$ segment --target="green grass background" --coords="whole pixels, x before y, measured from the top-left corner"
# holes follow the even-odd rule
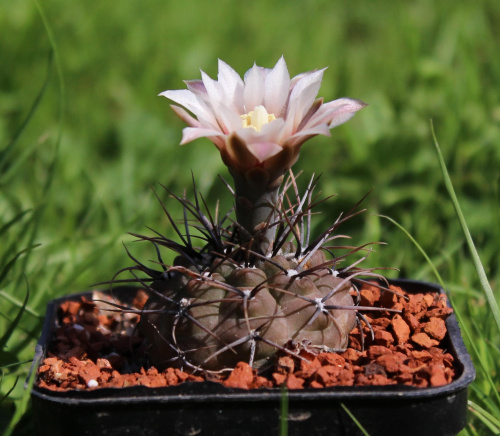
[[[0,0],[0,334],[1,340],[0,431],[31,434],[29,405],[23,386],[41,327],[46,302],[54,297],[87,289],[93,283],[108,280],[115,271],[130,264],[122,245],[125,241],[137,256],[147,260],[154,257],[149,247],[133,244],[128,232],[147,232],[146,225],[172,236],[171,229],[150,188],[162,183],[175,192],[190,191],[192,170],[198,187],[213,206],[218,197],[225,208],[230,204],[230,196],[216,176],[228,176],[213,145],[204,139],[180,148],[182,125],[158,92],[185,87],[181,80],[200,78],[199,68],[215,78],[218,57],[243,74],[254,63],[271,68],[283,54],[292,75],[328,65],[320,93],[327,100],[349,95],[370,104],[346,125],[333,130],[331,138],[317,137],[306,144],[294,169],[305,171],[304,181],[314,172],[323,174],[319,185],[324,195],[336,194],[315,223],[325,226],[374,188],[365,205],[369,211],[343,228],[358,244],[381,239],[389,244],[371,255],[366,266],[390,266],[400,270],[389,275],[436,281],[430,266],[401,230],[377,214],[388,215],[403,226],[427,252],[446,284],[478,351],[473,356],[479,375],[471,390],[472,410],[465,434],[493,434],[500,429],[499,368],[500,338],[447,192],[433,146],[429,119],[433,124],[457,195],[488,277],[498,302],[500,229],[500,2],[493,0],[337,1],[327,0],[247,1],[117,1]],[[179,209],[174,202],[166,200],[174,214]],[[23,301],[29,288],[29,300],[23,311]]]

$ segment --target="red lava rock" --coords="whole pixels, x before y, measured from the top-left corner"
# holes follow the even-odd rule
[[[432,306],[433,305],[435,301],[435,297],[433,295],[429,294],[424,294],[423,297],[423,299],[426,303],[428,307]]]
[[[413,379],[413,381],[412,385],[417,387],[420,388],[425,388],[429,386],[429,383],[427,378],[420,375],[416,375]]]
[[[349,338],[349,348],[347,349],[352,349],[356,351],[361,351],[363,348],[361,344],[361,340],[360,338],[361,336],[356,328],[350,333]]]
[[[280,373],[276,373],[276,372],[272,374],[275,384],[279,386],[283,384],[287,378],[286,374]]]
[[[332,353],[320,353],[317,358],[319,362],[323,365],[332,365],[340,367],[343,367],[345,364],[345,358],[342,356],[338,354]]]
[[[375,359],[380,356],[384,354],[390,354],[392,353],[390,349],[384,346],[374,345],[370,346],[367,352],[367,356],[371,359]]]
[[[154,378],[150,378],[150,384],[146,386],[154,388],[157,387],[165,387],[167,386],[167,382],[166,379],[164,379],[157,377],[152,377]]]
[[[370,287],[365,288],[360,291],[361,300],[360,305],[365,306],[375,306],[378,301],[380,297],[380,289],[377,288],[373,286],[368,286]]]
[[[408,294],[409,301],[404,304],[404,310],[411,313],[419,321],[426,313],[428,306],[426,302],[423,297],[423,294]]]
[[[399,296],[406,296],[407,294],[401,287],[394,285],[390,285],[389,288],[391,290],[395,293],[397,298],[402,298]]]
[[[300,370],[299,372],[302,377],[307,378],[311,377],[321,366],[321,364],[317,358],[315,358],[309,361],[301,360],[300,366]]]
[[[445,323],[443,319],[435,317],[431,317],[429,321],[426,324],[423,331],[433,338],[438,340],[442,340],[445,336],[447,331]]]
[[[295,376],[294,374],[290,374],[287,378],[286,380],[286,384],[288,389],[302,389],[304,386],[304,380]]]
[[[104,369],[108,369],[112,370],[112,367],[109,361],[106,359],[98,358],[96,364],[97,362],[97,366],[102,370]]]
[[[375,374],[368,376],[366,376],[362,374],[358,374],[356,377],[355,382],[356,385],[383,385],[394,384],[395,382],[388,379],[385,375],[379,374]]]
[[[400,362],[398,362],[398,360],[394,355],[390,354],[386,354],[386,355],[379,356],[376,361],[379,364],[384,367],[385,370],[390,373],[394,373],[398,371],[400,366]]]
[[[139,321],[139,315],[115,313],[103,310],[104,304],[85,300],[64,302],[58,309],[58,325],[54,333],[47,357],[39,367],[37,384],[41,387],[57,391],[98,389],[104,387],[119,388],[140,385],[152,387],[174,386],[183,382],[218,381],[229,387],[245,389],[267,388],[286,385],[288,389],[321,388],[328,386],[349,386],[402,384],[416,387],[443,386],[455,378],[454,357],[439,346],[446,334],[445,318],[453,311],[446,305],[446,297],[435,293],[419,294],[407,294],[407,298],[383,291],[375,286],[367,285],[360,291],[362,305],[399,309],[402,313],[392,313],[382,310],[364,314],[374,331],[375,341],[371,341],[371,329],[363,323],[364,340],[356,326],[349,336],[349,347],[342,353],[319,353],[304,349],[300,351],[300,358],[284,353],[278,357],[268,376],[260,375],[246,363],[240,362],[231,373],[224,375],[207,373],[198,375],[188,373],[176,368],[168,368],[161,372],[153,367],[144,367],[148,361],[143,346],[143,337],[130,335]],[[145,291],[139,291],[134,298],[134,307],[142,308],[149,297]],[[120,373],[123,370],[143,366],[137,373]],[[98,293],[94,299],[114,301],[104,294]],[[406,295],[401,288],[390,286],[396,292]],[[366,349],[361,352],[363,341]]]
[[[82,306],[82,302],[71,301],[67,301],[63,303],[62,303],[58,311],[63,312],[64,316],[63,320],[68,320],[77,315],[79,311]]]
[[[402,317],[397,313],[392,320],[391,324],[397,344],[402,344],[406,343],[409,339],[411,330],[409,326]]]
[[[316,373],[316,380],[323,384],[325,386],[331,386],[335,384],[336,379],[340,372],[341,367],[334,365],[326,365],[318,369]]]
[[[277,371],[284,374],[288,374],[293,372],[295,368],[295,364],[293,358],[287,355],[285,356],[281,356],[278,360],[277,367]]]
[[[406,372],[402,372],[396,376],[396,382],[399,384],[410,385],[410,387],[413,383],[413,375],[411,372],[407,371]]]
[[[419,351],[420,350],[415,350],[411,352],[411,355],[416,359],[422,362],[426,362],[431,360],[432,359],[432,355],[427,350],[423,350]]]
[[[382,307],[386,308],[390,308],[392,309],[398,302],[398,296],[395,294],[387,291],[383,291],[381,294],[379,301],[379,306]],[[396,292],[402,292],[400,288],[395,287],[395,289],[390,288]]]
[[[386,328],[390,325],[391,321],[389,318],[383,317],[381,318],[370,319],[370,325],[371,323],[372,327],[377,326],[385,329]]]
[[[229,387],[245,389],[249,389],[254,379],[254,371],[247,363],[243,362],[239,362],[236,367],[231,373],[230,376],[222,383],[226,386]]]
[[[357,363],[364,357],[366,357],[366,352],[357,351],[352,348],[348,348],[342,355],[346,361],[347,361],[353,364]]]
[[[385,330],[376,330],[375,333],[375,343],[379,345],[384,345],[382,346],[388,347],[392,344],[394,343],[394,338],[391,333]]]
[[[430,348],[439,344],[438,340],[432,339],[425,333],[417,333],[411,337],[411,340],[424,348]]]
[[[386,354],[379,356],[376,360],[377,363],[384,367],[387,372],[392,373],[403,372],[407,369],[403,368],[403,366],[407,358],[404,354],[396,352],[392,354]]]
[[[428,311],[426,315],[430,318],[435,317],[440,318],[444,320],[445,319],[452,313],[453,313],[453,309],[448,307],[440,307]]]
[[[189,374],[177,368],[175,368],[174,371],[175,374],[179,381],[179,382],[183,382],[188,380],[189,378]]]
[[[254,380],[253,385],[252,383],[251,389],[265,388],[269,388],[273,387],[272,382],[268,379],[265,377],[261,376],[257,376]],[[289,378],[294,375],[290,374]],[[293,384],[296,385],[298,384]]]
[[[412,332],[418,329],[418,328],[420,324],[419,320],[416,318],[414,314],[409,311],[405,310],[403,312],[403,317]]]
[[[446,377],[445,368],[439,365],[433,365],[424,367],[420,370],[418,376],[423,378],[427,381],[429,386],[441,386],[445,385],[449,382]]]
[[[339,376],[338,377],[338,385],[347,386],[352,386],[354,383],[354,372],[352,368],[343,368],[340,372]]]
[[[431,386],[442,386],[448,384],[448,381],[445,374],[445,369],[442,367],[435,365],[430,367],[430,382]]]
[[[179,380],[175,373],[175,372],[174,368],[168,368],[164,373],[168,386],[174,386],[178,384],[179,382]]]

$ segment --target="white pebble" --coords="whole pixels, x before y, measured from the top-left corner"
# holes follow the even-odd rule
[[[87,386],[90,388],[98,387],[99,383],[96,380],[92,379],[87,382]]]

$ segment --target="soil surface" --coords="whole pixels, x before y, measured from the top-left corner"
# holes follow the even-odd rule
[[[394,291],[407,296],[405,298],[367,285],[361,291],[361,306],[397,309],[400,313],[384,311],[362,312],[372,328],[362,322],[362,333],[356,327],[350,334],[349,347],[342,353],[319,352],[302,349],[299,358],[284,353],[276,359],[274,366],[261,375],[244,362],[240,362],[233,371],[220,374],[189,374],[177,368],[169,368],[161,372],[148,364],[144,341],[135,328],[141,315],[109,311],[110,305],[96,300],[115,301],[103,294],[94,291],[93,299],[63,303],[58,309],[57,322],[47,354],[38,371],[37,386],[56,391],[87,390],[109,387],[119,388],[138,385],[153,387],[173,386],[186,381],[218,381],[229,387],[248,389],[277,387],[285,384],[289,389],[318,388],[334,386],[386,385],[397,384],[419,387],[441,386],[451,382],[455,378],[454,358],[443,346],[447,332],[444,319],[452,313],[443,294],[432,293],[408,294],[400,288],[391,286]],[[144,291],[139,291],[132,304],[139,310],[148,298]]]

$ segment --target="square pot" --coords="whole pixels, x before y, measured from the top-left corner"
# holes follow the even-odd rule
[[[289,435],[355,435],[363,433],[342,407],[347,408],[370,435],[403,434],[407,436],[431,436],[456,435],[467,423],[467,388],[475,377],[475,371],[462,339],[456,318],[453,314],[446,319],[447,335],[444,340],[447,350],[455,359],[456,379],[445,386],[418,388],[402,385],[372,386],[342,386],[318,389],[282,390],[278,388],[247,390],[228,388],[216,382],[186,382],[173,387],[151,388],[140,386],[116,389],[108,388],[84,391],[55,392],[34,385],[32,392],[32,404],[36,429],[39,435],[191,435],[260,435],[280,435],[285,418]],[[82,295],[91,298],[91,292],[57,299],[49,302],[42,334],[37,346],[32,371],[37,370],[46,353],[56,321],[57,308],[63,301],[79,299]],[[409,293],[430,292],[444,292],[438,285],[423,282],[400,279],[389,281]],[[288,401],[288,414],[282,415],[283,400]],[[120,297],[120,288],[113,292]]]

